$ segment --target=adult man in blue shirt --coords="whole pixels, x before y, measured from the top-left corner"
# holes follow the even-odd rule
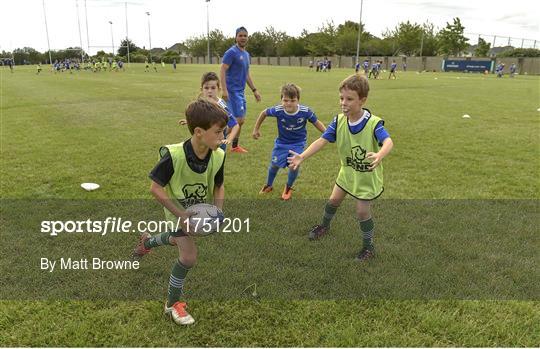
[[[239,153],[247,153],[247,150],[238,145],[238,139],[245,120],[246,112],[246,101],[244,93],[246,82],[252,91],[257,102],[261,101],[261,97],[256,88],[249,73],[250,56],[246,49],[248,38],[248,33],[245,27],[241,27],[236,30],[236,44],[227,50],[224,55],[221,67],[220,76],[223,88],[222,97],[227,103],[229,109],[237,120],[240,127],[237,137],[233,142],[231,151]]]

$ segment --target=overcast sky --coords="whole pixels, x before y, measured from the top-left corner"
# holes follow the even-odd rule
[[[510,36],[512,46],[520,47],[524,37],[524,47],[533,47],[533,40],[537,39],[536,48],[540,48],[540,31],[539,27],[540,1],[515,0],[511,1],[485,0],[364,0],[363,5],[362,21],[370,33],[379,36],[387,29],[392,29],[400,22],[408,20],[412,22],[422,23],[428,20],[438,28],[442,28],[455,17],[460,17],[466,33],[476,42],[478,34],[484,34],[487,41],[493,44],[493,35],[497,35],[496,47],[506,45]],[[297,37],[302,30],[315,31],[326,21],[332,21],[337,25],[347,20],[358,21],[360,13],[360,0],[328,0],[324,1],[276,0],[263,1],[251,0],[210,0],[210,29],[221,29],[226,36],[233,36],[236,27],[243,25],[251,32],[263,31],[268,25]],[[0,0],[0,51],[27,46],[46,52],[47,46],[43,5],[44,1],[51,49],[58,49],[80,45],[76,0],[5,0]],[[167,47],[193,36],[206,33],[206,0],[127,0],[127,13],[129,36],[138,46],[149,46],[148,23],[149,18],[152,47]],[[115,47],[126,34],[125,0],[86,0],[90,49],[93,55],[99,48],[111,52],[111,20]],[[86,27],[85,0],[78,0],[82,45],[86,49],[88,45]]]

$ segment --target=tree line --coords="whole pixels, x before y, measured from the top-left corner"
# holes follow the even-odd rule
[[[359,56],[459,56],[470,46],[469,39],[464,36],[464,27],[458,16],[443,28],[437,31],[432,23],[428,22],[421,24],[408,21],[399,23],[395,28],[386,30],[380,38],[365,30],[361,23]],[[297,38],[270,26],[263,31],[257,31],[250,34],[248,50],[253,57],[322,56],[331,56],[335,55],[356,56],[359,22],[347,21],[338,25],[330,21],[321,25],[316,32],[311,33],[304,29]],[[139,47],[129,39],[123,39],[114,57],[127,61],[127,53],[129,45],[130,61],[135,62],[143,62],[147,59],[170,62],[182,55],[188,55],[196,57],[207,56],[208,41],[210,43],[211,55],[221,57],[228,48],[234,44],[234,37],[227,37],[221,30],[217,29],[206,35],[194,36],[168,49],[154,49],[150,51]],[[1,57],[13,56],[16,64],[49,62],[49,51],[41,53],[29,46],[9,52],[2,51]],[[81,57],[81,53],[88,59],[101,60],[114,56],[103,51],[98,51],[95,55],[90,57],[79,48],[70,48],[63,50],[51,51],[52,60],[76,59]],[[497,55],[499,56],[528,57],[540,57],[540,50],[532,49],[511,49]],[[473,52],[473,56],[486,57],[492,45],[480,37]]]

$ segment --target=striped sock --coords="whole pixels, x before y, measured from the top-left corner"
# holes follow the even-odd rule
[[[190,268],[185,266],[177,259],[172,268],[169,283],[168,293],[167,306],[170,307],[179,300],[183,293],[183,286],[185,278]]]
[[[374,223],[372,218],[363,221],[359,221],[360,225],[360,229],[362,233],[363,237],[363,249],[367,249],[372,250],[374,249],[373,241],[374,229]]]
[[[153,236],[144,242],[144,244],[145,248],[149,249],[160,246],[165,245],[171,245],[169,241],[169,237],[171,236],[171,232],[165,232],[167,233],[163,233],[156,235]]]
[[[321,225],[327,228],[331,227],[330,226],[330,223],[336,212],[338,207],[334,206],[329,202],[327,202],[325,206],[323,218]]]

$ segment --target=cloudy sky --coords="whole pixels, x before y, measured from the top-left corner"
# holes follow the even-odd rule
[[[51,50],[80,45],[77,5],[79,10],[82,46],[87,49],[86,17],[88,19],[88,34],[91,54],[100,49],[110,51],[112,46],[111,27],[115,46],[126,36],[126,20],[125,1],[115,0],[86,0],[86,14],[84,0],[11,0],[0,0],[0,51],[27,46],[43,51],[47,50],[47,40],[44,17],[44,3]],[[493,35],[497,35],[496,46],[506,45],[510,36],[512,46],[520,47],[524,37],[523,47],[532,47],[536,38],[536,48],[540,48],[540,32],[538,16],[540,12],[540,2],[523,0],[504,1],[494,0],[364,0],[362,19],[370,33],[379,36],[387,29],[392,29],[400,22],[408,20],[412,22],[422,23],[428,20],[438,28],[442,28],[455,17],[460,17],[467,35],[475,41],[480,33],[489,42],[493,43]],[[232,36],[236,27],[243,25],[251,32],[263,31],[268,25],[294,36],[298,36],[302,30],[315,31],[326,21],[332,21],[337,25],[347,20],[358,21],[360,13],[360,0],[307,1],[295,0],[211,0],[209,4],[210,29],[220,29],[228,36]],[[149,46],[148,23],[149,18],[152,47],[167,47],[193,36],[206,33],[206,0],[127,0],[127,16],[129,36],[138,46]]]

